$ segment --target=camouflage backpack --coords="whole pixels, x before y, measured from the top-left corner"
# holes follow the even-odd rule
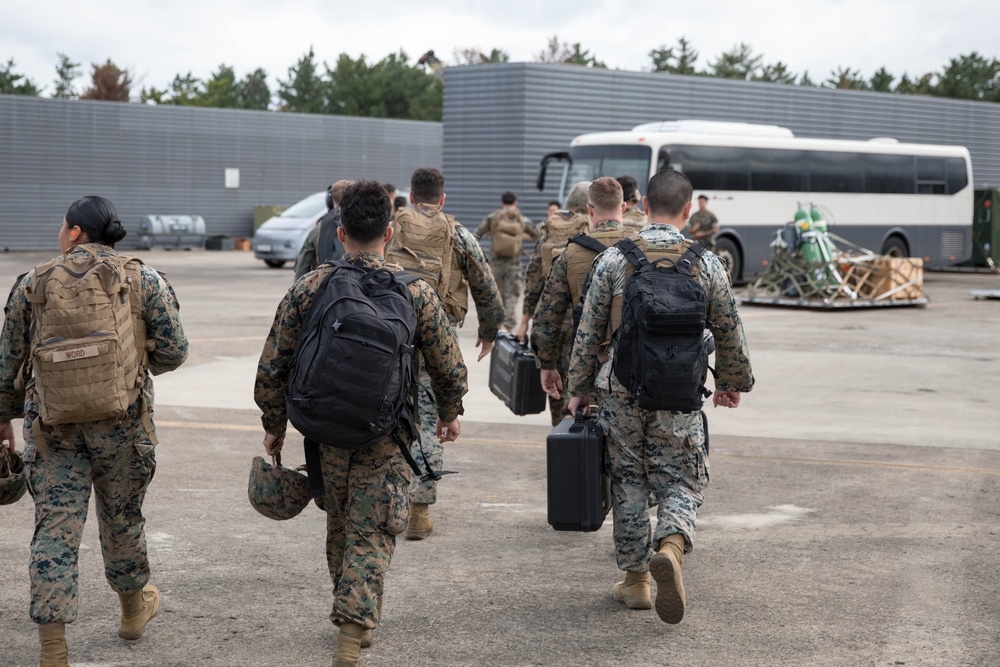
[[[514,258],[520,256],[522,245],[524,229],[524,223],[521,214],[515,209],[501,209],[492,215],[492,228],[491,251],[495,257],[504,258]]]
[[[386,262],[397,264],[411,274],[421,278],[433,288],[440,298],[446,311],[457,323],[461,324],[468,309],[468,283],[459,266],[453,240],[459,223],[451,216],[445,214],[437,207],[418,203],[415,207],[400,209],[393,222],[394,236],[386,248]]]
[[[85,246],[76,246],[89,254],[73,253],[36,266],[33,284],[24,296],[32,305],[34,322],[27,387],[38,399],[40,424],[51,425],[92,422],[111,418],[124,419],[130,405],[139,397],[145,380],[148,357],[145,324],[141,314],[141,259],[123,256],[99,257]]]

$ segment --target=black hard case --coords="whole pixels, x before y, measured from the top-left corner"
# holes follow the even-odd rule
[[[611,482],[606,473],[604,433],[593,417],[566,418],[552,430],[547,439],[548,522],[555,530],[572,531],[596,531],[601,527],[611,507]]]
[[[489,384],[492,392],[498,397],[517,415],[539,414],[546,409],[546,395],[541,387],[540,372],[536,365],[536,358],[526,344],[520,342],[509,332],[499,332],[491,354]]]

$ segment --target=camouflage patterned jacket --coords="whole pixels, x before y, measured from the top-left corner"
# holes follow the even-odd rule
[[[542,239],[539,239],[535,246],[526,268],[525,277],[524,297],[522,311],[523,315],[532,316],[536,308],[546,281],[546,277],[543,273],[543,267],[541,255],[542,247]]]
[[[458,263],[468,282],[472,297],[476,307],[478,322],[478,338],[488,341],[494,341],[505,316],[505,311],[500,291],[481,245],[473,233],[460,223],[456,228],[456,234],[453,240],[458,256]]]
[[[23,417],[25,412],[38,412],[37,405],[31,400],[26,400],[25,391],[15,392],[15,383],[19,370],[29,354],[31,341],[30,337],[33,315],[24,293],[33,285],[34,271],[24,275],[12,290],[4,310],[5,318],[0,341],[0,422]],[[188,343],[179,318],[177,299],[171,287],[159,273],[150,267],[142,265],[141,303],[147,328],[147,338],[155,343],[154,349],[149,352],[149,371],[156,375],[176,369],[187,359]],[[116,256],[116,252],[110,247],[99,244],[85,244],[100,257]],[[151,408],[153,400],[152,378],[147,373],[142,394]],[[72,249],[69,254],[87,254],[83,249]]]
[[[580,324],[573,347],[567,388],[572,396],[595,396],[595,387],[605,390],[610,390],[610,377],[613,361],[613,350],[608,351],[611,358],[598,369],[598,350],[606,335],[613,297],[623,295],[626,259],[617,248],[611,248],[600,256],[595,264],[591,286],[588,291]],[[715,326],[712,330],[716,346],[716,389],[722,391],[749,392],[754,384],[743,327],[729,283],[727,273],[720,260],[710,252],[706,252],[701,259],[698,279],[709,294],[708,319]],[[661,223],[651,223],[639,234],[651,249],[663,249],[683,242],[684,238],[674,226]]]
[[[567,252],[554,257],[552,268],[547,278],[532,317],[531,342],[542,369],[556,369],[556,363],[559,357],[559,343],[564,332],[568,337],[572,320],[571,316],[574,305],[567,274]],[[617,230],[623,229],[623,224],[614,220],[608,220],[599,223],[594,227],[593,232]]]
[[[275,318],[259,361],[254,392],[255,401],[263,412],[262,421],[265,431],[276,435],[285,432],[287,423],[285,391],[301,328],[311,306],[316,291],[331,269],[326,265],[304,276],[291,287],[277,308]],[[421,279],[408,284],[417,318],[417,327],[413,344],[421,351],[424,363],[431,378],[440,418],[450,422],[463,413],[462,398],[468,391],[467,370],[462,358],[454,328],[450,326],[440,301],[435,292]],[[377,253],[345,254],[345,260],[359,266],[378,268],[386,265],[383,256]]]

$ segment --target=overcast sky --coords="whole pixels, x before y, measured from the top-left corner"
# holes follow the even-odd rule
[[[139,86],[167,87],[175,74],[189,72],[204,80],[223,62],[234,67],[239,77],[262,66],[274,84],[312,45],[319,61],[333,64],[341,52],[376,60],[402,48],[414,60],[428,49],[450,62],[456,47],[501,48],[509,53],[512,61],[530,61],[554,34],[563,42],[578,42],[611,68],[641,70],[650,68],[649,50],[662,44],[671,45],[684,35],[699,53],[699,70],[738,42],[748,42],[767,62],[784,61],[797,75],[806,69],[816,83],[826,79],[834,67],[852,67],[867,76],[883,64],[897,77],[906,71],[914,78],[942,67],[950,58],[976,50],[989,57],[998,57],[996,31],[980,21],[986,6],[981,0],[818,0],[737,2],[732,0],[626,2],[622,0],[457,0],[447,3],[383,0],[354,3],[312,0],[176,0],[154,3],[118,0],[0,0],[0,62],[13,57],[16,67],[51,95],[58,51],[90,70],[90,63],[110,60],[133,71]]]

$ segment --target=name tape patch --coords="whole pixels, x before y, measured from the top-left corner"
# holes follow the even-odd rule
[[[98,356],[99,352],[98,346],[88,346],[84,347],[76,348],[55,352],[53,356],[53,362],[63,362]]]

